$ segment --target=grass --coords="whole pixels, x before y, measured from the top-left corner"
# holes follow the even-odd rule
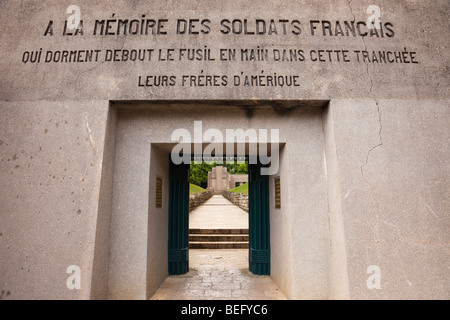
[[[190,184],[190,188],[189,193],[191,195],[195,194],[200,193],[206,192],[207,190],[203,188],[193,184]]]
[[[236,193],[239,193],[248,194],[248,183],[244,183],[246,184],[243,184],[239,186],[229,190],[228,191]]]

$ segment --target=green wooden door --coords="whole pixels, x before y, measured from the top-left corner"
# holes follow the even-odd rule
[[[261,164],[256,164],[254,165],[249,165],[249,268],[252,273],[259,275],[270,275],[270,224],[269,215],[270,211],[269,204],[269,176],[265,175],[261,175]]]
[[[178,275],[187,273],[189,270],[189,256],[188,249],[189,243],[188,234],[189,224],[188,220],[189,216],[189,164],[185,164],[175,165],[170,159],[169,178],[169,228],[168,255],[169,275]]]

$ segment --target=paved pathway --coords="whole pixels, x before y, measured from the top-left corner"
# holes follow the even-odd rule
[[[156,300],[272,300],[287,299],[282,291],[278,288],[270,277],[253,275],[248,269],[248,249],[189,249],[189,264],[190,270],[186,275],[169,276],[163,283],[151,299]],[[248,213],[236,206],[220,195],[215,195],[201,206],[193,210],[190,214],[190,228],[248,228]]]
[[[154,300],[286,300],[286,297],[269,276],[261,276],[253,275],[248,269],[248,250],[244,249],[223,249],[219,250],[205,249],[190,249],[190,270],[186,275],[173,276],[169,276],[163,283],[151,299]]]
[[[221,195],[214,195],[202,205],[194,209],[189,216],[189,227],[192,229],[200,228],[201,229],[220,229],[227,228],[244,229],[248,228],[248,213],[232,203]]]

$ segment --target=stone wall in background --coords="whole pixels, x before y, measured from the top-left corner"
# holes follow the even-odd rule
[[[223,196],[234,204],[238,206],[242,209],[248,212],[249,210],[249,199],[247,194],[230,192],[231,191],[224,191],[222,194]]]
[[[205,202],[210,198],[213,196],[214,192],[212,191],[206,191],[206,192],[195,194],[189,196],[189,211],[191,211]]]

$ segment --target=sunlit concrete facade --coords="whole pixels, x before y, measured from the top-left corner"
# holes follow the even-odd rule
[[[194,134],[194,121],[202,121],[204,130],[216,129],[225,135],[227,129],[279,130],[279,170],[270,176],[270,212],[271,278],[289,299],[449,299],[449,268],[450,156],[449,66],[448,29],[449,1],[378,1],[376,10],[370,1],[255,1],[117,1],[113,3],[79,0],[68,12],[67,4],[56,0],[20,1],[0,1],[0,199],[0,299],[150,299],[168,275],[167,264],[169,154],[176,143],[171,137],[174,130],[182,128]],[[163,207],[155,207],[155,177],[163,178]],[[274,207],[274,178],[281,180],[281,208]],[[71,286],[75,274],[70,267],[75,266],[81,279],[79,288]],[[201,134],[203,145],[211,142]],[[371,29],[371,20],[381,24]]]

